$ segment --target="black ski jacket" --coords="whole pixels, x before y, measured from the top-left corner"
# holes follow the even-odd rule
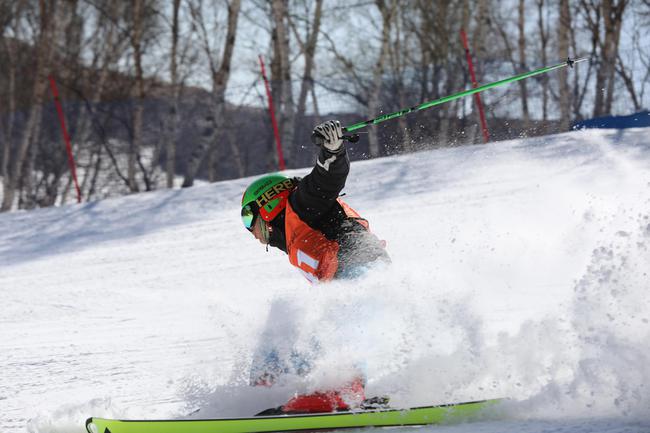
[[[310,173],[299,181],[298,186],[289,197],[290,204],[300,219],[314,229],[321,231],[327,239],[335,241],[339,244],[338,260],[339,264],[335,278],[353,277],[360,267],[380,259],[388,262],[390,260],[382,242],[355,218],[348,217],[337,200],[345,184],[351,166],[345,147],[343,145],[339,152],[333,153],[321,147],[316,164]],[[281,249],[286,253],[285,221],[284,212],[272,222],[274,228],[270,244]]]

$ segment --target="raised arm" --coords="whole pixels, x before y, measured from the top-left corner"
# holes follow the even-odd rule
[[[345,184],[350,167],[349,159],[342,138],[342,130],[339,121],[328,121],[316,127],[313,133],[321,136],[323,140],[316,164],[311,173],[304,177],[290,198],[291,205],[301,219],[311,225],[315,223],[331,210]]]

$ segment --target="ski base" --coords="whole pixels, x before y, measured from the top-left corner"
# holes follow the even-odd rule
[[[89,418],[86,423],[87,433],[254,433],[371,427],[389,427],[455,423],[479,419],[486,410],[500,401],[500,399],[487,400],[444,405],[403,409],[388,409],[296,415],[286,415],[239,418],[205,419],[201,420],[115,420],[99,418]]]

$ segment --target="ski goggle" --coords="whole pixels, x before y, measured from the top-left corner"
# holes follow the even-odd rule
[[[258,216],[257,207],[254,207],[254,203],[250,203],[242,207],[241,214],[242,221],[244,225],[247,230],[251,231],[255,221],[255,218]]]

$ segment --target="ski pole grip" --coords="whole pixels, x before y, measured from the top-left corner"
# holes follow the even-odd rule
[[[312,133],[311,138],[312,143],[318,147],[322,146],[325,140],[322,136],[316,133]],[[351,135],[344,135],[343,134],[342,139],[351,143],[355,143],[359,141],[360,138],[358,134],[353,134]]]

